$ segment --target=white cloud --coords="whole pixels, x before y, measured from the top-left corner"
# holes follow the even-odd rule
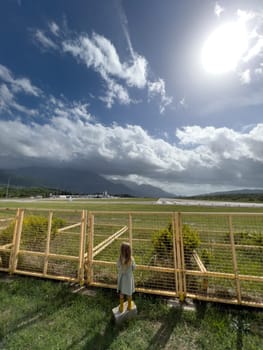
[[[7,112],[8,114],[12,114],[13,110],[15,110],[26,114],[31,116],[32,115],[36,114],[36,110],[30,109],[20,104],[15,100],[15,96],[13,92],[11,91],[10,90],[6,84],[1,84],[0,87],[0,112]]]
[[[237,11],[238,21],[241,22],[245,26],[248,34],[249,44],[248,50],[243,54],[242,60],[243,66],[245,66],[249,69],[255,70],[260,66],[262,62],[263,52],[263,14],[259,12],[239,10]]]
[[[32,84],[29,79],[24,77],[20,78],[15,78],[12,72],[5,66],[0,64],[0,111],[9,113],[7,114],[12,114],[14,110],[21,112],[30,116],[36,114],[35,110],[28,108],[19,103],[17,100],[20,93],[31,95],[38,97],[42,94],[42,91],[37,87]]]
[[[166,95],[165,83],[163,79],[159,79],[159,80],[152,82],[149,81],[148,84],[148,91],[149,97],[150,99],[156,96],[160,96],[160,100],[161,98],[159,109],[160,107],[160,113],[162,114],[165,110],[166,107],[172,103],[173,99],[173,98]]]
[[[44,105],[42,107],[40,114],[42,113],[47,119],[54,117],[61,117],[67,119],[75,120],[79,120],[84,123],[94,120],[94,117],[90,114],[89,109],[89,104],[78,101],[71,102],[65,99],[64,100],[56,98],[52,96],[46,101],[48,102]]]
[[[219,5],[220,4],[216,2],[215,6],[214,7],[214,12],[217,17],[220,17],[221,13],[224,12],[224,8]]]
[[[49,23],[49,28],[53,35],[58,36],[59,36],[60,29],[56,22],[53,21]]]
[[[56,49],[58,48],[54,41],[46,36],[46,34],[42,31],[38,29],[34,34],[34,37],[38,44],[40,44],[42,48],[47,49]]]
[[[68,52],[86,64],[88,68],[94,68],[103,77],[107,76],[113,78],[121,79],[130,86],[142,88],[146,85],[147,69],[147,61],[141,55],[135,55],[132,62],[127,62],[121,63],[116,50],[112,43],[106,38],[98,34],[94,33],[90,39],[88,36],[82,36],[78,39],[73,41],[63,41],[62,45],[64,52]]]
[[[86,65],[88,69],[92,69],[98,73],[103,80],[107,89],[104,96],[99,96],[99,99],[106,103],[106,107],[110,108],[117,102],[124,105],[132,103],[138,103],[138,100],[130,98],[128,89],[133,88],[141,89],[148,88],[150,97],[160,96],[160,112],[163,113],[166,107],[172,103],[172,97],[166,95],[164,79],[160,79],[154,82],[148,81],[148,63],[145,57],[135,52],[132,46],[127,25],[127,19],[123,10],[120,5],[117,6],[121,21],[122,29],[128,44],[131,58],[122,62],[116,49],[112,42],[107,38],[94,32],[91,36],[84,34],[78,35],[76,32],[73,40],[70,34],[62,36],[59,26],[53,21],[48,23],[49,30],[56,38],[56,42],[48,37],[43,30],[38,29],[34,31],[34,38],[40,46],[46,50],[53,49],[71,54],[77,61]]]
[[[64,52],[70,53],[82,62],[85,63],[88,68],[92,68],[98,72],[107,84],[108,90],[105,97],[101,97],[109,109],[116,102],[123,104],[128,104],[136,102],[136,101],[130,98],[128,90],[122,83],[127,85],[127,87],[143,88],[148,87],[149,98],[152,99],[153,97],[160,96],[160,112],[163,113],[168,105],[172,103],[172,97],[167,96],[165,88],[165,83],[163,79],[152,82],[148,81],[147,72],[148,63],[146,59],[132,50],[132,59],[128,62],[121,62],[118,54],[112,43],[106,38],[93,32],[92,37],[87,36],[80,36],[77,40],[69,41],[63,41],[62,45]]]
[[[251,82],[251,78],[250,71],[249,69],[245,70],[244,72],[240,73],[240,79],[242,84],[249,84]]]
[[[21,92],[32,95],[37,96],[41,95],[41,90],[37,87],[32,84],[29,79],[25,78],[26,77],[20,78],[14,78],[13,74],[12,73],[8,68],[3,65],[0,64],[0,79],[9,84],[10,84],[10,88],[15,92]]]
[[[131,103],[132,101],[129,96],[127,89],[121,85],[117,83],[112,79],[111,79],[107,76],[104,77],[106,84],[107,82],[107,88],[106,95],[99,98],[105,102],[107,107],[111,108],[116,101],[120,103],[120,104],[127,105]]]

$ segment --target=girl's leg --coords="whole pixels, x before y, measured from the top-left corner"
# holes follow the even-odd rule
[[[124,295],[122,294],[120,294],[120,299],[119,312],[121,312],[122,314],[124,307]]]
[[[132,296],[128,296],[128,305],[127,309],[130,311],[132,308]]]

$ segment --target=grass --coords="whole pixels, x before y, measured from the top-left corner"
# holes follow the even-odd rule
[[[111,310],[117,303],[117,296],[114,290],[95,289],[96,296],[72,293],[72,287],[65,283],[15,276],[9,278],[4,274],[0,274],[0,349],[55,349],[116,349],[120,350],[145,349],[178,349],[185,350],[214,349],[263,350],[263,310],[249,309],[242,309],[222,305],[203,303],[196,304],[196,312],[189,311],[179,308],[171,308],[167,306],[167,300],[162,298],[139,294],[135,294],[135,300],[138,310],[138,314],[136,318],[118,327],[112,321]]]
[[[165,205],[155,204],[158,199],[148,198],[120,198],[118,199],[105,199],[73,200],[72,201],[66,200],[31,200],[33,201],[19,200],[15,201],[3,200],[0,201],[0,208],[14,208],[12,209],[21,208],[54,209],[62,209],[83,210],[81,209],[96,211],[104,210],[105,211],[157,211],[161,212],[165,211],[170,212],[255,212],[263,212],[263,208],[256,208],[250,207],[246,208],[242,207],[223,207],[193,206]]]

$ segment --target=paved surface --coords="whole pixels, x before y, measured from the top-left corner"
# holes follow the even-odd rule
[[[263,203],[259,203],[241,202],[232,202],[218,201],[198,200],[179,199],[163,198],[159,198],[161,199],[157,200],[156,204],[172,205],[193,206],[202,206],[223,207],[242,207],[259,208],[263,208]]]

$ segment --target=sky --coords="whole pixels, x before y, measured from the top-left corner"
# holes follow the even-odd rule
[[[156,186],[174,195],[190,195],[247,188],[263,188],[263,126],[262,117],[263,93],[263,0],[184,0],[180,1],[168,0],[1,0],[0,5],[0,169],[33,166],[70,167],[95,172],[110,180],[129,181]]]

